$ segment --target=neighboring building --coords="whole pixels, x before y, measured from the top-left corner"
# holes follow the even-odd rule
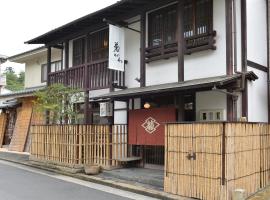
[[[6,117],[6,127],[0,134],[0,149],[2,145],[6,148],[11,151],[18,151],[20,152],[29,150],[29,128],[31,123],[41,123],[44,119],[40,116],[33,113],[33,100],[36,98],[32,95],[37,91],[43,89],[46,85],[46,80],[47,76],[46,67],[47,53],[45,47],[41,47],[36,49],[12,56],[8,58],[9,61],[17,63],[25,64],[25,89],[21,91],[11,92],[0,95],[0,99],[2,103],[0,107],[2,111],[1,115]],[[52,59],[57,67],[61,67],[61,53],[58,51],[52,51]]]
[[[268,80],[269,72],[268,67],[267,4],[265,0],[241,1],[219,0],[190,0],[184,1],[156,0],[123,0],[109,7],[88,15],[42,35],[27,42],[29,44],[45,44],[47,48],[48,72],[48,85],[61,82],[67,85],[80,88],[85,94],[85,102],[76,105],[84,115],[84,122],[90,124],[128,124],[129,130],[129,143],[134,156],[144,156],[144,164],[164,165],[164,130],[163,122],[204,121],[237,121],[246,119],[251,122],[269,122]],[[122,28],[122,35],[125,39],[124,51],[126,63],[124,72],[110,69],[115,66],[109,66],[109,34],[109,29],[108,22]],[[52,55],[56,47],[62,49],[63,61],[63,68],[56,72],[53,62],[57,60]],[[26,86],[40,84],[33,75],[27,81],[27,69],[31,70],[33,74],[38,74],[38,69],[33,66],[26,69]],[[31,58],[31,62],[37,63]]]

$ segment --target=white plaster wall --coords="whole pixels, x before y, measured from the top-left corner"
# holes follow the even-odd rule
[[[258,63],[262,65],[267,66],[267,23],[266,18],[267,20],[266,9],[266,0],[248,0],[247,3],[247,56],[248,60]]]
[[[128,88],[139,87],[140,83],[135,80],[136,78],[140,78],[140,33],[127,29],[125,29],[125,59],[129,62],[126,66],[126,71],[125,75],[126,85]],[[140,22],[137,22],[128,26],[131,28],[133,28],[137,30],[140,30]]]
[[[177,57],[175,57],[167,60],[163,60],[152,62],[148,64],[146,64],[146,86],[162,84],[166,83],[177,82],[178,80],[178,61]]]
[[[259,78],[258,80],[254,81],[248,83],[248,120],[251,122],[267,122],[268,120],[268,108],[267,87],[267,73],[248,67],[249,72],[250,71],[252,70]]]
[[[198,121],[200,120],[200,116],[199,115],[201,110],[224,110],[223,115],[223,119],[226,120],[227,118],[226,112],[227,106],[227,99],[226,94],[221,93],[219,92],[211,91],[207,91],[205,92],[197,92],[196,95],[196,120]]]
[[[25,66],[25,88],[34,87],[45,85],[46,85],[46,82],[42,83],[41,80],[41,67],[42,65],[47,63],[47,54],[45,53],[41,55],[30,59],[31,60],[26,61]],[[52,62],[61,60],[61,51],[59,51],[55,50],[57,51],[52,51]]]
[[[185,70],[184,74],[185,80],[190,80],[200,78],[210,77],[222,75],[226,75],[226,37],[225,24],[226,26],[225,19],[225,0],[213,0],[213,29],[217,31],[216,41],[216,45],[217,49],[213,51],[214,50],[209,50],[200,52],[185,56]]]

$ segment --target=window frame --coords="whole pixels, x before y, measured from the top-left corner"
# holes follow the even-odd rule
[[[41,65],[41,83],[47,82],[47,73],[53,73],[60,71],[64,70],[63,69],[62,60],[59,60],[51,62],[51,66],[55,64],[55,67],[57,63],[58,64],[60,64],[60,69],[56,70],[56,67],[55,70],[52,72],[53,71],[49,72],[47,70],[47,63]]]

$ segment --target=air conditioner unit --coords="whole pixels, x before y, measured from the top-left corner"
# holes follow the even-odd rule
[[[200,110],[200,121],[224,121],[224,110],[222,109],[217,109],[213,110]]]
[[[112,103],[108,102],[102,102],[104,103],[100,103],[100,117],[109,117],[113,115],[113,107]]]

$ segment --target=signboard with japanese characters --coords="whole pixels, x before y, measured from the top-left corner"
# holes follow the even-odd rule
[[[125,55],[125,37],[124,28],[120,28],[112,25],[109,25],[109,69],[117,70],[120,71],[124,71],[125,61],[124,63]]]

